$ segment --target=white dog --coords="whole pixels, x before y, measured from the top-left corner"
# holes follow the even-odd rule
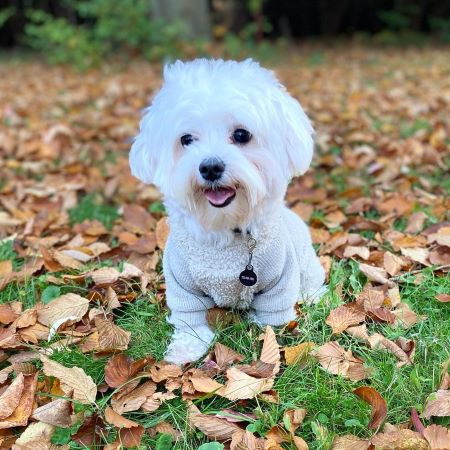
[[[294,307],[301,296],[306,301],[317,299],[323,291],[324,272],[313,249],[308,229],[301,219],[284,205],[284,197],[289,180],[295,175],[304,173],[309,167],[313,152],[312,127],[300,104],[291,97],[272,73],[250,60],[242,62],[200,59],[185,63],[178,61],[164,69],[164,84],[144,116],[130,154],[131,172],[144,182],[156,185],[162,192],[169,217],[170,233],[166,246],[163,263],[167,289],[167,302],[171,312],[169,321],[176,328],[165,359],[180,364],[198,359],[206,352],[214,336],[206,321],[206,310],[216,306],[249,310],[251,317],[261,324],[282,325],[296,317]]]

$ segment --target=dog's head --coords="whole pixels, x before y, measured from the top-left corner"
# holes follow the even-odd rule
[[[313,150],[312,127],[300,104],[290,96],[272,73],[249,59],[243,62],[200,59],[185,63],[179,61],[164,69],[164,84],[145,114],[140,125],[140,132],[133,144],[130,155],[131,172],[144,182],[155,184],[171,204],[175,204],[198,221],[205,229],[218,230],[248,224],[254,211],[269,206],[283,197],[290,178],[306,171],[311,162]]]

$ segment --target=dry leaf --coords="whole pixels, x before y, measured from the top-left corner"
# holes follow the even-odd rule
[[[429,250],[425,248],[400,248],[402,255],[407,257],[414,261],[426,266],[432,265],[428,262]]]
[[[265,363],[274,365],[272,373],[272,376],[274,376],[279,372],[280,368],[280,350],[273,329],[269,326],[267,326],[263,337],[263,346],[261,351],[260,360]]]
[[[135,361],[123,354],[119,354],[113,356],[108,362],[105,367],[105,380],[108,385],[115,388],[120,386],[125,383],[150,362],[154,361],[151,356]]]
[[[29,424],[24,431],[16,441],[14,447],[13,445],[12,450],[45,450],[50,449],[50,441],[52,436],[54,432],[54,426],[40,422]]]
[[[152,381],[146,381],[140,386],[130,392],[123,394],[121,393],[120,397],[118,398],[113,397],[111,401],[111,406],[117,413],[122,414],[127,412],[136,411],[146,402],[147,398],[152,396],[156,390],[156,384]]]
[[[426,319],[426,316],[418,316],[410,307],[407,303],[400,303],[393,312],[399,322],[402,324],[403,328],[407,329],[413,326],[422,320]]]
[[[35,409],[31,417],[36,420],[51,425],[65,428],[71,425],[71,410],[70,401],[60,398],[48,403],[41,406]]]
[[[429,419],[433,416],[441,417],[445,417],[450,416],[450,390],[438,390],[438,391],[430,395],[427,400],[422,416],[426,419]]]
[[[297,436],[292,436],[292,440],[294,445],[297,450],[308,450],[309,448],[306,442],[301,437]]]
[[[223,396],[230,400],[237,400],[253,398],[260,393],[270,389],[273,384],[273,379],[255,378],[248,375],[236,368],[229,368],[226,373],[227,379],[222,395]]]
[[[439,302],[446,303],[450,302],[450,294],[439,294],[435,297]]]
[[[450,430],[440,425],[432,424],[423,430],[423,435],[425,439],[426,439],[430,446],[431,450],[443,450],[450,449]]]
[[[113,409],[107,406],[104,413],[105,421],[119,428],[132,428],[137,427],[140,425],[138,423],[131,420],[127,419],[113,410]]]
[[[371,438],[371,442],[375,447],[376,450],[429,450],[428,442],[418,433],[407,429],[401,429],[391,432],[379,433]]]
[[[398,256],[391,253],[391,252],[388,251],[384,253],[383,262],[383,266],[386,271],[390,276],[394,276],[398,274],[401,270],[404,264],[404,263],[403,259]]]
[[[211,378],[206,376],[194,376],[190,378],[191,382],[196,391],[204,393],[213,393],[221,395],[222,391],[223,385],[219,383]]]
[[[347,258],[351,258],[355,256],[359,256],[361,259],[368,260],[370,256],[370,251],[367,247],[357,246],[347,246],[344,251],[343,257]]]
[[[243,361],[244,356],[236,352],[230,348],[220,343],[216,343],[214,347],[214,351],[216,362],[218,366],[221,371],[225,370],[227,367],[234,363]]]
[[[377,267],[371,266],[366,264],[360,263],[359,266],[360,271],[368,278],[368,280],[376,282],[380,284],[385,284],[392,288],[395,284],[387,278],[387,273],[384,269]]]
[[[144,434],[145,430],[141,424],[137,426],[132,428],[122,428],[119,432],[120,441],[125,448],[132,448],[140,446],[143,434]]]
[[[77,294],[69,293],[56,298],[42,308],[37,311],[39,322],[50,327],[56,322],[60,320],[69,320],[79,321],[87,313],[89,306],[89,300],[78,295]]]
[[[18,318],[19,314],[15,312],[12,308],[11,304],[7,303],[3,303],[5,304],[0,304],[0,323],[7,325],[13,322]]]
[[[254,436],[250,431],[246,430],[236,431],[233,435],[230,446],[230,450],[264,450],[264,446],[263,439],[259,439]]]
[[[315,345],[313,342],[305,342],[291,347],[286,347],[282,350],[284,350],[285,361],[288,366],[295,364],[299,364],[302,367],[306,362],[308,356]]]
[[[131,332],[126,331],[114,324],[108,320],[104,319],[96,318],[95,322],[98,332],[98,337],[99,347],[102,351],[117,350],[126,350],[128,346],[131,336]]]
[[[84,404],[91,404],[95,403],[97,392],[97,387],[90,376],[86,375],[83,369],[76,367],[68,368],[56,362],[49,359],[48,357],[41,355],[40,358],[44,365],[43,368],[43,372],[48,376],[54,376],[60,380],[61,387],[67,396],[73,390],[73,399]]]
[[[364,313],[355,309],[344,305],[337,308],[331,311],[328,317],[325,322],[328,325],[332,328],[333,334],[338,334],[344,331],[349,327],[359,324],[364,321],[365,317]]]
[[[385,418],[387,414],[387,404],[383,397],[374,388],[367,386],[361,386],[353,391],[354,395],[355,394],[371,406],[372,410],[371,417],[368,427],[372,429],[377,429],[381,424]]]
[[[156,234],[156,238],[157,246],[162,250],[164,250],[169,234],[170,228],[169,230],[169,225],[166,217],[162,217],[157,223],[155,232]]]
[[[369,450],[371,446],[370,441],[362,439],[356,436],[352,435],[347,435],[343,436],[338,436],[334,438],[331,450]]]
[[[21,398],[16,408],[12,414],[0,421],[0,429],[10,428],[18,426],[25,426],[27,423],[33,409],[38,374],[37,373],[33,375],[24,376],[24,384]]]
[[[21,398],[24,387],[24,377],[21,372],[3,392],[0,396],[0,420],[4,419],[12,414],[18,405]]]

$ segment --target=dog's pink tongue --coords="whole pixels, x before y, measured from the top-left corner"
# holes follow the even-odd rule
[[[205,193],[204,191],[206,197],[211,203],[215,205],[219,205],[224,204],[226,200],[234,195],[235,191],[234,189],[230,188],[220,188],[215,190],[209,189],[205,190]]]

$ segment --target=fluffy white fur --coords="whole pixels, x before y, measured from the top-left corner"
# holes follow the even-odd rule
[[[189,308],[181,305],[193,305],[199,297],[204,298],[203,318],[207,310],[218,302],[223,305],[223,299],[217,298],[213,287],[200,282],[196,273],[206,261],[191,261],[194,254],[212,255],[210,279],[233,287],[226,295],[235,295],[238,289],[246,289],[250,302],[245,305],[258,313],[258,302],[288,304],[291,310],[301,295],[318,291],[323,282],[323,271],[313,251],[307,227],[297,218],[293,219],[285,210],[284,197],[289,179],[308,170],[313,154],[313,129],[300,104],[290,96],[271,71],[262,68],[250,59],[242,62],[200,59],[185,63],[179,61],[165,68],[163,85],[143,117],[138,135],[130,152],[131,172],[144,182],[156,185],[162,192],[169,217],[171,229],[170,242],[164,262],[168,303],[172,313],[170,321],[177,327],[165,359],[178,363],[196,360],[206,351],[214,336],[204,321],[191,323],[186,314],[181,321],[178,312],[186,313]],[[269,267],[257,254],[262,244],[259,240],[274,241],[283,230],[288,232],[287,243],[281,242],[270,254],[280,252],[280,258],[292,260],[288,268],[282,267],[271,277],[267,275],[266,286],[260,282],[250,291],[235,282],[245,266],[248,253],[245,245],[246,233],[251,233],[258,243],[255,253],[254,268]],[[225,171],[221,179],[212,183],[204,180],[199,171],[200,162],[212,157],[219,158],[225,163]],[[205,195],[205,188],[235,188],[236,196],[228,206],[218,208],[211,205]],[[241,128],[248,130],[253,138],[246,144],[235,144],[231,137],[234,131]],[[265,309],[264,323],[279,324],[275,308]],[[223,275],[224,268],[214,266],[214,253],[230,256],[225,261],[227,275]],[[191,134],[195,140],[188,146],[181,146],[180,137]],[[174,257],[177,247],[182,248],[181,239],[194,244]],[[285,285],[286,289],[271,298],[270,287]],[[239,307],[239,295],[223,306]],[[169,262],[185,258],[182,264]],[[233,231],[237,228],[244,231],[240,234]]]

